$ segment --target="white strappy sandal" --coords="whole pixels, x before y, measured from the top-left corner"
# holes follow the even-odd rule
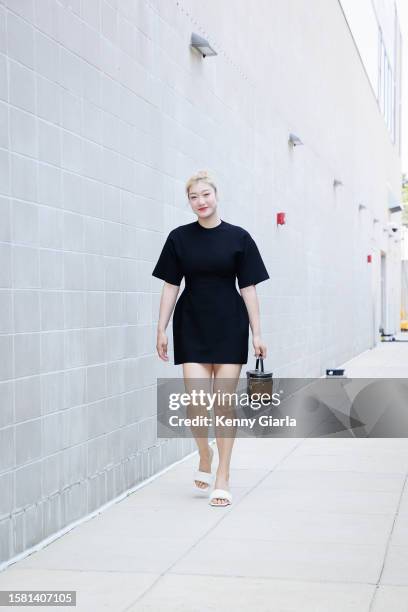
[[[213,482],[214,477],[212,473],[205,472],[198,470],[196,470],[193,477],[195,490],[201,491],[202,492],[207,493],[210,487]],[[209,486],[205,487],[198,487],[195,481],[205,482]],[[214,456],[214,451],[210,446],[212,452],[211,457],[211,464]]]
[[[225,507],[232,504],[232,495],[229,491],[221,489],[214,489],[210,495],[209,504],[214,507]],[[216,498],[220,498],[226,501],[226,503],[213,503]]]

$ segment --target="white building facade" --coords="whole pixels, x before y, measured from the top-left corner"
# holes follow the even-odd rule
[[[375,97],[380,111],[384,119],[392,143],[400,158],[401,154],[401,89],[402,67],[402,38],[396,4],[393,0],[360,0],[356,2],[349,0],[341,0],[342,7]],[[402,255],[401,248],[403,244],[401,221],[401,183],[387,182],[387,197],[383,212],[386,216],[382,218],[382,232],[372,231],[372,245],[376,255],[373,282],[373,290],[375,331],[379,320],[379,327],[387,334],[394,334],[400,330],[401,287],[398,278],[400,274],[398,268]],[[375,217],[374,210],[370,206],[371,216]],[[380,253],[380,264],[377,260]]]
[[[316,377],[379,342],[379,327],[396,332],[399,321],[399,247],[389,222],[394,219],[388,207],[400,194],[398,87],[394,90],[393,119],[385,117],[339,1],[228,0],[204,2],[197,0],[29,0],[22,2],[0,0],[0,360],[0,562],[5,562],[96,509],[196,448],[192,440],[156,439],[156,377],[182,376],[182,367],[172,365],[172,328],[168,327],[170,363],[161,362],[154,351],[162,281],[150,276],[169,230],[194,219],[184,193],[185,180],[195,171],[209,168],[218,178],[221,219],[246,228],[256,240],[271,278],[259,286],[262,336],[268,347],[267,367],[279,376]],[[192,31],[208,39],[218,55],[202,58],[190,45]],[[294,147],[288,144],[289,133],[297,135],[304,145]],[[277,212],[286,212],[286,225],[276,225]],[[244,371],[254,368],[252,344]]]

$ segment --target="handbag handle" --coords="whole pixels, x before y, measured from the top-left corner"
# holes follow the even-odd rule
[[[263,374],[264,370],[263,357],[259,357],[256,359],[256,363],[255,370],[258,370],[258,366],[260,360],[261,362],[261,371]]]

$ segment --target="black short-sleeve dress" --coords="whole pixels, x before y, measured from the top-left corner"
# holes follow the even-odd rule
[[[174,365],[190,362],[199,363],[227,363],[246,364],[248,356],[249,317],[244,300],[236,288],[236,278],[240,289],[267,280],[269,276],[256,244],[251,236],[245,229],[222,220],[218,226],[211,228],[205,228],[197,221],[177,227],[169,233],[152,275],[174,285],[179,285],[185,276],[185,287],[176,304],[173,316]]]

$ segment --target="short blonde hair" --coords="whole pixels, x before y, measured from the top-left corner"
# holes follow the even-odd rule
[[[198,172],[189,178],[186,184],[186,193],[189,198],[189,191],[192,186],[197,182],[202,181],[207,183],[212,186],[217,196],[217,188],[214,180],[207,170],[203,170]]]

